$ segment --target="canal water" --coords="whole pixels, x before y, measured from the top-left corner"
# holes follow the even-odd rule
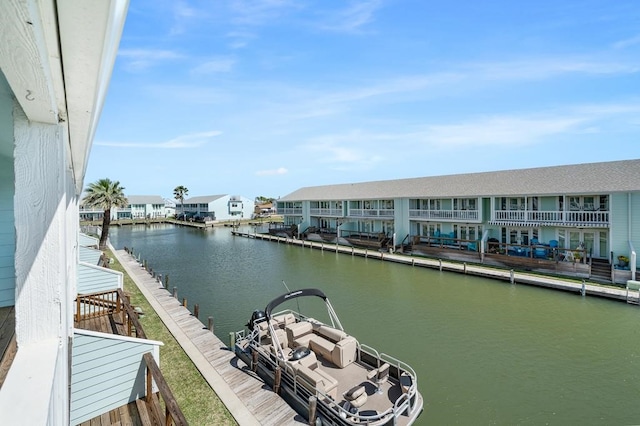
[[[216,334],[227,343],[229,331],[242,329],[254,309],[263,309],[270,300],[290,289],[317,287],[324,291],[331,301],[346,331],[368,345],[407,362],[417,371],[419,387],[425,401],[425,409],[417,424],[502,425],[608,425],[640,424],[640,307],[602,299],[474,277],[289,245],[232,236],[230,227],[204,230],[166,225],[112,227],[109,238],[115,248],[131,247],[145,259],[153,270],[170,276],[169,288],[177,287],[180,300],[186,296],[190,308],[198,302],[203,323],[209,315],[214,318]],[[321,318],[318,304],[301,300],[299,308],[305,314]]]

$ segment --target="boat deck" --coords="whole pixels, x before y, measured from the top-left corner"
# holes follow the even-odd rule
[[[401,395],[402,391],[397,380],[390,378],[380,385],[381,392],[375,392],[378,388],[374,383],[367,379],[367,374],[369,370],[362,364],[355,362],[343,368],[339,368],[332,363],[318,356],[318,368],[320,368],[328,374],[338,380],[338,393],[340,406],[344,404],[345,399],[341,396],[354,387],[359,386],[364,386],[367,394],[367,402],[360,409],[360,411],[374,411],[379,413],[384,411],[392,405],[391,401],[395,401]]]

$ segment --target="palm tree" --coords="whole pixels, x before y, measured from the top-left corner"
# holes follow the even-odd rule
[[[112,181],[108,178],[104,178],[90,184],[85,190],[85,196],[82,201],[86,206],[100,208],[104,210],[102,228],[99,244],[99,249],[104,250],[106,246],[111,218],[111,207],[127,207],[128,201],[123,191],[124,189],[118,181]]]
[[[182,207],[182,212],[184,216],[184,208],[183,204],[184,200],[184,197],[188,195],[188,191],[190,190],[184,186],[181,185],[174,188],[174,199],[179,200]]]

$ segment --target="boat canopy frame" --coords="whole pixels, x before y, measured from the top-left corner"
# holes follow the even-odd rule
[[[280,296],[268,303],[264,310],[269,331],[272,337],[275,348],[280,359],[285,359],[284,353],[278,340],[271,320],[271,315],[274,309],[281,304],[287,301],[302,297],[320,297],[325,303],[332,326],[334,328],[344,331],[343,327],[327,296],[320,290],[316,288],[305,288],[307,289],[294,290]],[[299,311],[297,315],[302,315]]]

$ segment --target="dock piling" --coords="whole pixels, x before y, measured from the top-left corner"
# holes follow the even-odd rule
[[[512,268],[510,271],[510,282],[511,284],[515,284],[515,280],[514,271]]]
[[[214,330],[214,325],[213,318],[214,317],[210,316],[208,318],[208,330],[212,332],[213,334]]]
[[[194,315],[197,319],[199,316],[199,304],[194,304],[193,316]]]
[[[177,287],[173,287],[173,297],[176,299],[178,299]]]

